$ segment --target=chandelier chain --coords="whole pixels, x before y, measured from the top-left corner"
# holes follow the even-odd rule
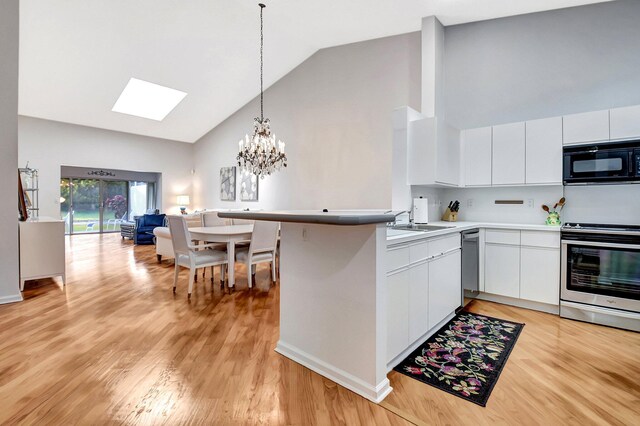
[[[261,3],[259,4],[260,8],[260,102],[261,116],[261,120],[264,120],[264,102],[263,97],[264,99],[263,92],[263,44],[264,40],[263,31],[263,10],[266,6]]]

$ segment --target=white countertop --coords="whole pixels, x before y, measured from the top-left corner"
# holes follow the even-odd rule
[[[419,231],[402,230],[390,229],[387,230],[387,240],[388,244],[394,244],[407,242],[415,240],[440,236],[477,228],[506,229],[554,232],[560,232],[561,226],[552,226],[541,224],[526,224],[504,223],[480,222],[467,222],[463,221],[457,222],[436,221],[428,223],[429,225],[446,226],[449,228],[427,232]]]

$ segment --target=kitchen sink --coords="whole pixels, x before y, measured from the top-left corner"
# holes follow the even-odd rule
[[[425,224],[414,224],[412,225],[395,225],[390,227],[391,229],[405,231],[412,231],[427,232],[440,230],[445,229],[453,228],[454,226],[431,225]]]

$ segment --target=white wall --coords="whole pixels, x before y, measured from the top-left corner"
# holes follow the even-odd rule
[[[60,195],[60,169],[61,165],[84,167],[106,168],[146,172],[157,172],[162,174],[160,200],[162,213],[179,213],[176,201],[177,195],[192,195],[191,188],[193,160],[193,145],[189,144],[57,122],[22,116],[19,119],[19,165],[24,166],[28,160],[30,167],[38,169],[40,178],[40,216],[60,217],[59,199]]]
[[[18,141],[18,62],[19,20],[19,0],[3,0],[0,4],[0,180],[0,197],[3,207],[0,211],[0,238],[2,242],[0,246],[0,304],[23,300],[19,291],[18,229],[17,195]]]
[[[640,103],[640,0],[621,0],[609,2],[445,27],[445,100],[447,121],[461,129],[603,109]]]
[[[196,171],[194,185],[197,206],[209,208],[242,208],[294,209],[391,208],[392,128],[392,110],[405,104],[418,109],[420,102],[420,33],[402,35],[320,50],[265,92],[265,116],[270,118],[276,135],[285,142],[289,165],[284,171],[260,181],[259,202],[235,202],[221,202],[219,194],[219,167],[235,165],[239,139],[252,129],[253,118],[260,113],[257,99],[248,104],[197,142],[195,148]]]

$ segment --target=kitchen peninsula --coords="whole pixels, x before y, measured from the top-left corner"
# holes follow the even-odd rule
[[[407,353],[432,330],[451,318],[460,304],[460,232],[452,228],[444,235],[410,232],[411,244],[398,246],[398,235],[388,242],[386,224],[395,220],[394,214],[380,211],[301,211],[219,212],[222,218],[281,221],[280,296],[280,336],[276,351],[345,387],[375,402],[381,402],[392,390],[387,376],[393,361]],[[394,333],[399,324],[405,324],[406,335]],[[431,262],[436,276],[431,277],[426,265]],[[407,291],[390,291],[391,286],[404,287]],[[414,313],[418,316],[410,327],[406,326]],[[422,272],[420,279],[413,279],[412,274]],[[432,304],[427,300],[431,293]],[[433,285],[428,287],[429,277]]]

